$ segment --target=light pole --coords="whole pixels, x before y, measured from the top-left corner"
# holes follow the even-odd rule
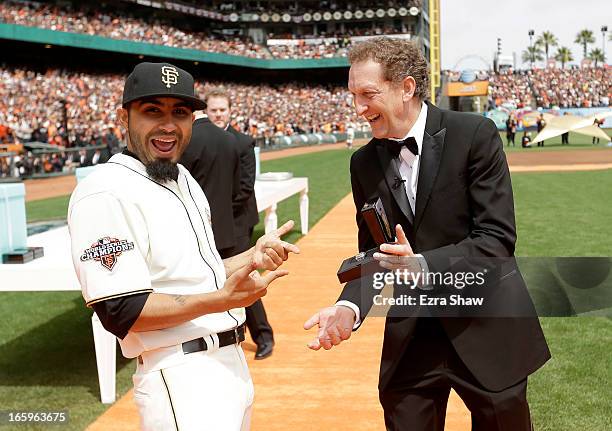
[[[602,50],[604,57],[604,64],[606,64],[606,52],[605,47],[607,32],[608,28],[605,25],[601,27],[602,37]]]
[[[532,29],[531,28],[528,32],[529,37],[530,41],[530,57],[531,69],[533,69],[533,63],[534,57],[533,48],[533,44],[532,40],[534,35],[535,35],[535,31]]]

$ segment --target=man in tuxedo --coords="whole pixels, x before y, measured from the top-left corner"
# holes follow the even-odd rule
[[[236,245],[231,249],[225,250],[221,257],[230,257],[249,249],[254,226],[259,222],[254,186],[256,173],[256,164],[254,150],[255,143],[253,138],[238,131],[230,125],[231,101],[228,93],[220,87],[210,91],[206,97],[207,107],[206,112],[210,120],[218,127],[226,131],[235,137],[235,145],[239,156],[240,174],[238,191],[233,195],[233,209],[234,231]],[[272,354],[274,343],[273,332],[267,317],[263,302],[259,300],[246,308],[246,323],[253,340],[257,345],[255,360],[265,359]]]
[[[200,185],[209,202],[211,213],[212,226],[216,247],[220,255],[224,259],[228,257],[228,253],[236,247],[236,237],[234,227],[233,204],[233,197],[238,193],[240,173],[239,159],[236,141],[233,135],[217,127],[206,116],[203,111],[195,111],[195,120],[193,124],[191,141],[181,157],[180,162],[190,173]]]
[[[498,270],[498,293],[527,292],[513,255],[516,237],[511,182],[501,140],[495,124],[483,116],[442,110],[427,102],[429,88],[427,64],[419,49],[411,42],[386,38],[376,38],[357,45],[350,52],[349,88],[354,97],[356,112],[370,123],[373,139],[352,156],[350,168],[360,252],[375,248],[376,244],[360,211],[365,203],[380,198],[392,227],[396,226],[397,244],[382,244],[375,257],[384,265],[405,262],[412,272],[435,273],[451,269],[450,262],[472,258],[500,258],[505,261]],[[531,430],[531,424],[526,395],[527,377],[547,361],[550,355],[537,317],[427,317],[419,312],[418,317],[396,314],[387,316],[379,377],[379,394],[388,430],[443,430],[447,402],[451,387],[459,394],[472,413],[473,430]],[[318,325],[318,335],[309,345],[312,350],[330,349],[348,338],[361,324],[370,310],[376,289],[364,277],[346,284],[336,304],[313,315],[304,325],[306,330]],[[419,293],[430,286],[419,285],[415,294]]]

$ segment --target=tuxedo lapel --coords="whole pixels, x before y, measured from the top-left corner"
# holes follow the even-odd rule
[[[415,209],[415,230],[418,229],[431,193],[433,185],[437,176],[439,168],[445,140],[446,128],[440,128],[441,118],[441,111],[436,107],[428,103],[428,111],[425,132],[423,138],[422,152],[420,162]]]
[[[387,148],[386,148],[382,142],[377,142],[376,147],[379,161],[384,174],[385,180],[392,195],[402,212],[412,225],[414,221],[414,217],[405,191],[405,187],[404,183],[398,183],[398,179],[402,179],[396,164]]]

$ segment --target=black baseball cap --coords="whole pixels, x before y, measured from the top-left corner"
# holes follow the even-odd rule
[[[175,97],[186,101],[190,103],[193,110],[202,110],[206,108],[206,103],[195,96],[194,83],[194,79],[192,75],[186,71],[169,63],[159,63],[143,62],[136,65],[134,69],[127,78],[125,82],[122,101],[123,108],[130,102],[144,98],[153,97]]]

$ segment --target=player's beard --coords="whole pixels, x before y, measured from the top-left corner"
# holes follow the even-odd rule
[[[172,180],[176,181],[178,179],[179,171],[177,164],[167,159],[157,159],[152,162],[146,164],[146,171],[150,178],[158,182],[167,182]]]

